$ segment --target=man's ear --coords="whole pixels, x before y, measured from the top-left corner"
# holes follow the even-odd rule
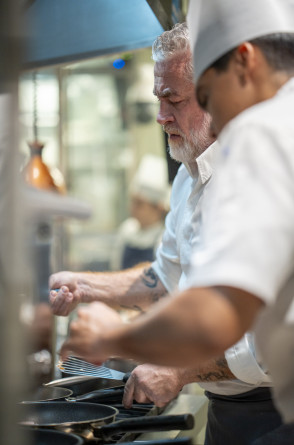
[[[244,42],[238,46],[234,52],[234,57],[233,55],[235,69],[238,76],[240,80],[242,86],[246,85],[247,81],[249,80],[256,65],[256,48],[249,42]]]

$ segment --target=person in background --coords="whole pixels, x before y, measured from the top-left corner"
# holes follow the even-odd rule
[[[155,61],[155,71],[154,92],[161,104],[157,119],[168,134],[171,154],[176,159],[183,162],[173,184],[171,198],[171,209],[166,220],[166,229],[155,260],[149,268],[136,269],[119,274],[85,274],[61,272],[50,277],[50,288],[65,286],[61,293],[51,292],[50,300],[55,314],[66,314],[80,302],[99,300],[111,305],[147,308],[157,299],[186,285],[192,247],[201,248],[201,233],[208,214],[202,210],[213,181],[212,175],[218,146],[209,136],[210,117],[200,111],[194,96],[192,60],[186,24],[181,24],[159,36],[153,46],[153,57]],[[269,389],[270,379],[255,357],[254,337],[248,332],[243,339],[221,356],[193,367],[170,368],[144,364],[135,369],[125,387],[124,403],[128,408],[134,399],[140,402],[154,401],[158,406],[163,406],[178,394],[184,384],[197,381],[223,406],[223,411],[216,412],[210,403],[207,430],[206,444],[251,444],[254,439],[281,425],[281,419],[272,402]],[[96,352],[86,349],[92,340],[96,342],[95,328],[107,333],[107,318],[111,310],[100,305],[97,316],[104,320],[103,329],[100,322],[101,329],[92,308],[79,310],[79,321],[72,324],[71,338],[64,348],[85,355],[87,359],[94,359]],[[162,326],[157,326],[154,334],[146,329],[144,338],[136,339],[132,338],[132,342],[142,341],[144,345],[150,342],[151,351],[156,352],[156,336],[166,330],[166,322],[162,319]],[[193,335],[184,347],[173,343],[173,332],[169,331],[170,336],[165,350],[178,356],[178,366],[186,348],[194,339]],[[186,308],[185,304],[178,307],[178,314],[174,312],[173,326],[177,325],[177,314],[182,320],[182,313]],[[187,310],[192,318],[198,313],[193,306]],[[134,352],[124,344],[126,358]],[[234,416],[238,416],[238,422],[232,421]],[[161,353],[162,363],[166,355]],[[229,433],[231,440],[227,441]]]
[[[164,222],[168,209],[169,193],[169,189],[167,169],[167,163],[165,159],[155,155],[147,154],[142,159],[138,169],[130,185],[130,218],[124,221],[119,228],[116,247],[111,264],[111,270],[120,270],[132,267],[140,263],[154,261],[156,250],[160,242],[164,227]]]

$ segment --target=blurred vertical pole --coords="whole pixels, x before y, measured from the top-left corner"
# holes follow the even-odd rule
[[[19,181],[18,154],[18,81],[20,57],[21,29],[21,0],[0,0],[0,340],[0,395],[1,399],[0,410],[0,443],[4,445],[22,445],[26,442],[16,427],[17,415],[17,401],[21,399],[25,382],[25,356],[23,336],[20,319],[20,305],[21,292],[26,286],[25,282],[24,251],[22,247],[22,243],[24,236],[24,218],[20,195],[21,189]]]

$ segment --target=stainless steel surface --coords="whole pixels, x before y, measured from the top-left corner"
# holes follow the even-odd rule
[[[51,192],[27,187],[25,190],[25,198],[28,211],[28,215],[30,219],[38,220],[46,218],[50,218],[53,216],[60,216],[81,219],[86,219],[91,216],[92,210],[88,204],[73,197],[61,195]]]
[[[184,21],[183,5],[182,7],[183,0],[147,0],[147,1],[164,30],[170,29],[176,23]]]

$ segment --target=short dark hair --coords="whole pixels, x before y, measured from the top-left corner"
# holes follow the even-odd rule
[[[285,71],[290,73],[294,73],[294,33],[276,33],[263,36],[249,41],[261,50],[268,63],[274,70],[281,71]],[[235,49],[228,52],[215,61],[215,62],[210,66],[218,71],[225,71],[228,66]]]

